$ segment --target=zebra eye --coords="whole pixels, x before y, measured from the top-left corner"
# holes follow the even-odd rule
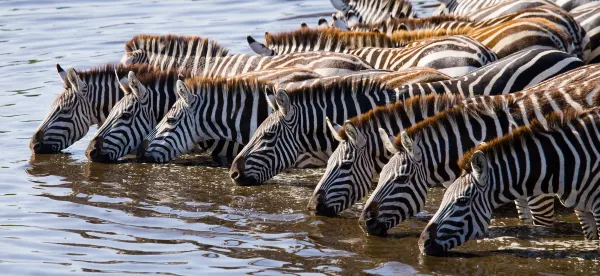
[[[168,117],[170,118],[167,118],[166,122],[169,124],[175,124],[177,121],[177,119],[173,117]]]
[[[408,175],[401,175],[397,178],[397,182],[402,183],[404,184],[408,182]]]
[[[461,197],[456,200],[456,204],[459,206],[464,206],[468,204],[469,202],[469,198],[467,197]]]
[[[264,133],[264,137],[268,139],[271,138],[273,138],[276,134],[275,132],[269,131],[265,131]]]
[[[342,165],[344,165],[348,166],[353,164],[354,162],[351,160],[342,160]]]
[[[122,114],[122,118],[126,120],[130,119],[132,116],[133,115],[129,112],[123,112]]]

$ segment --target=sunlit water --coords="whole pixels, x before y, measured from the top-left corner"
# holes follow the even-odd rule
[[[418,253],[417,237],[441,198],[442,189],[434,189],[426,212],[396,228],[388,238],[368,237],[359,230],[357,219],[362,203],[337,218],[315,217],[306,210],[307,201],[322,171],[318,170],[293,171],[280,176],[265,186],[246,188],[233,186],[226,175],[227,168],[206,158],[196,157],[165,165],[125,163],[112,165],[88,163],[83,154],[95,127],[88,136],[61,154],[32,156],[28,148],[29,139],[62,87],[53,64],[83,69],[118,61],[122,54],[124,42],[138,33],[160,33],[193,34],[214,38],[237,54],[250,52],[244,39],[248,33],[258,38],[266,31],[290,30],[303,21],[314,26],[320,15],[334,12],[328,0],[288,1],[280,0],[230,1],[93,1],[0,1],[0,273],[13,275],[34,274],[98,273],[229,274],[251,273],[258,274],[290,273],[361,274],[591,274],[599,272],[597,244],[583,241],[574,217],[566,212],[554,229],[537,229],[518,225],[511,208],[496,220],[487,239],[471,242],[456,251],[463,253],[449,258],[420,257]],[[431,11],[419,3],[421,14]]]

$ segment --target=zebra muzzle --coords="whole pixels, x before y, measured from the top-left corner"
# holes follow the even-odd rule
[[[383,236],[387,235],[387,225],[379,220],[379,204],[373,203],[364,209],[359,219],[359,225],[364,232],[370,235]]]
[[[437,242],[437,233],[438,223],[431,223],[422,232],[418,243],[419,247],[421,253],[425,255],[436,256],[442,256],[446,254],[445,248]]]
[[[43,130],[38,130],[34,135],[31,140],[30,145],[30,149],[36,154],[42,154],[55,153],[59,151],[57,147],[48,144],[44,144],[43,142],[44,138],[44,134],[45,134]]]
[[[93,139],[88,146],[86,150],[85,154],[88,159],[89,160],[93,162],[108,162],[112,161],[108,155],[104,153],[103,152],[103,148],[104,140],[102,137],[98,136]]]
[[[317,215],[327,216],[329,217],[333,217],[337,215],[337,212],[333,206],[329,206],[327,205],[327,201],[323,191],[318,191],[310,200],[308,205],[308,209],[316,212]]]
[[[242,186],[252,186],[260,184],[256,180],[246,176],[244,173],[245,169],[245,165],[246,159],[242,156],[238,156],[233,160],[229,173],[230,177],[234,183],[234,184]]]

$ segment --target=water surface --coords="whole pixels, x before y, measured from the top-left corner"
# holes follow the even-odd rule
[[[235,53],[249,53],[244,37],[249,34],[259,39],[265,31],[276,32],[295,28],[303,21],[314,27],[320,14],[332,13],[333,9],[327,0],[183,1],[0,1],[0,161],[0,267],[3,273],[14,275],[30,274],[105,273],[157,273],[173,275],[221,274],[358,274],[367,273],[388,275],[397,274],[594,274],[599,271],[597,243],[583,241],[575,217],[566,210],[555,228],[542,229],[518,225],[513,209],[509,208],[496,220],[488,238],[467,243],[451,258],[421,257],[417,248],[417,237],[441,199],[442,189],[432,189],[426,212],[394,229],[389,237],[369,237],[362,233],[356,222],[362,203],[336,218],[316,217],[306,210],[307,201],[323,170],[294,170],[277,177],[267,185],[259,187],[236,187],[227,179],[227,167],[206,157],[189,156],[172,164],[156,165],[131,163],[109,164],[88,163],[83,153],[96,128],[92,128],[89,134],[62,154],[48,155],[32,155],[28,148],[29,139],[61,89],[61,82],[55,71],[55,64],[82,69],[118,61],[124,50],[123,43],[138,33],[202,35],[215,39]],[[432,10],[424,7],[437,1],[419,2],[419,13],[424,14]]]

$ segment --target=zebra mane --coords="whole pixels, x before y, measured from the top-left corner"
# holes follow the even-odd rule
[[[367,24],[358,24],[351,28],[354,31],[369,31],[369,32],[377,30],[381,32],[386,32],[383,30],[393,29],[398,30],[400,26],[406,26],[408,30],[421,29],[428,29],[436,27],[443,23],[452,21],[459,22],[472,22],[469,18],[460,16],[448,15],[441,15],[437,16],[433,16],[422,18],[388,18],[387,20],[375,23]]]
[[[165,82],[170,79],[174,80],[178,79],[179,75],[186,77],[188,77],[192,75],[190,70],[177,70],[173,69],[171,70],[162,70],[140,71],[135,71],[136,77],[142,85],[146,86],[154,84],[158,82]],[[127,85],[121,87],[127,95],[132,92],[130,87]],[[129,71],[133,71],[127,68],[123,72],[123,76],[126,77]],[[120,72],[118,76],[121,76]]]
[[[167,34],[169,35],[155,35],[141,34],[135,36],[125,44],[125,48],[126,52],[131,52],[136,50],[151,51],[157,51],[157,54],[163,54],[167,55],[166,49],[172,49],[176,47],[183,52],[187,52],[189,47],[197,47],[202,49],[202,56],[206,56],[209,52],[213,56],[226,56],[229,52],[229,50],[221,46],[214,40],[197,36],[186,36]],[[157,44],[159,49],[153,48],[148,49],[147,45],[152,45]]]
[[[446,125],[462,119],[466,117],[482,115],[487,116],[493,116],[498,114],[498,112],[510,112],[510,107],[517,101],[511,97],[485,96],[481,96],[479,101],[467,104],[461,103],[445,111],[439,113],[434,116],[428,118],[409,128],[405,129],[409,137],[413,137],[426,129],[440,125]],[[402,143],[400,134],[398,134],[393,144],[398,148],[402,148]],[[485,102],[485,105],[478,103],[480,102]],[[513,117],[519,116],[517,113]]]
[[[594,114],[600,111],[600,108],[596,107],[582,112],[578,112],[571,109],[560,112],[553,112],[545,116],[546,123],[544,124],[534,119],[529,126],[522,126],[511,133],[503,136],[497,137],[485,143],[473,148],[466,152],[458,162],[459,167],[466,173],[470,173],[472,171],[471,162],[471,158],[476,151],[481,151],[487,155],[494,152],[500,151],[504,149],[520,145],[519,141],[526,137],[535,135],[539,133],[550,131],[555,131],[563,128],[567,126],[572,122],[576,120],[600,120],[597,116],[591,117],[590,114]]]
[[[399,45],[404,46],[411,42],[431,38],[437,38],[445,36],[458,35],[467,35],[471,33],[474,29],[471,27],[466,26],[455,29],[440,29],[436,30],[426,29],[421,29],[409,31],[398,31],[394,32],[391,36],[392,41]]]
[[[104,64],[106,65],[97,66],[85,71],[76,71],[77,74],[82,81],[92,80],[97,77],[103,76],[107,76],[111,77],[115,76],[115,70],[120,78],[127,77],[128,71],[133,71],[137,74],[152,72],[158,69],[154,67],[146,64],[133,64],[129,65],[115,64]],[[70,82],[64,82],[63,86],[65,89],[70,87]]]
[[[306,97],[312,100],[320,95],[335,95],[334,92],[343,93],[365,94],[374,89],[378,91],[386,90],[388,89],[384,82],[378,79],[369,78],[368,76],[357,76],[355,77],[342,77],[336,81],[326,80],[321,81],[320,79],[309,85],[294,87],[286,90],[292,104],[298,102],[302,103]],[[390,95],[393,95],[393,90],[390,90]]]
[[[379,126],[378,122],[383,123],[403,112],[410,113],[418,113],[425,114],[437,109],[440,110],[446,109],[456,105],[462,100],[462,96],[458,94],[431,94],[424,96],[415,96],[408,99],[404,102],[400,101],[387,106],[380,106],[375,108],[364,114],[349,119],[349,122],[358,129],[366,128],[366,131],[376,131]],[[345,141],[348,138],[343,127],[338,133]]]
[[[267,47],[274,47],[282,45],[314,45],[318,43],[322,45],[337,45],[341,43],[346,47],[353,48],[383,45],[395,46],[390,38],[383,33],[373,32],[345,32],[335,28],[319,29],[301,28],[301,29],[273,34],[269,33],[265,33],[265,39]]]
[[[548,19],[542,18],[517,18],[519,19],[514,19],[498,24],[496,24],[482,28],[476,28],[472,30],[472,35],[478,35],[482,33],[488,32],[492,29],[496,28],[500,29],[506,26],[517,24],[524,22],[530,22],[538,25],[542,25],[546,28],[559,35],[568,43],[572,43],[573,38],[569,35],[561,28]],[[569,47],[566,44],[565,47]]]
[[[192,94],[196,94],[203,92],[224,94],[241,93],[263,93],[265,86],[272,87],[270,83],[255,77],[234,77],[228,78],[195,76],[191,78],[186,78],[184,82]]]

